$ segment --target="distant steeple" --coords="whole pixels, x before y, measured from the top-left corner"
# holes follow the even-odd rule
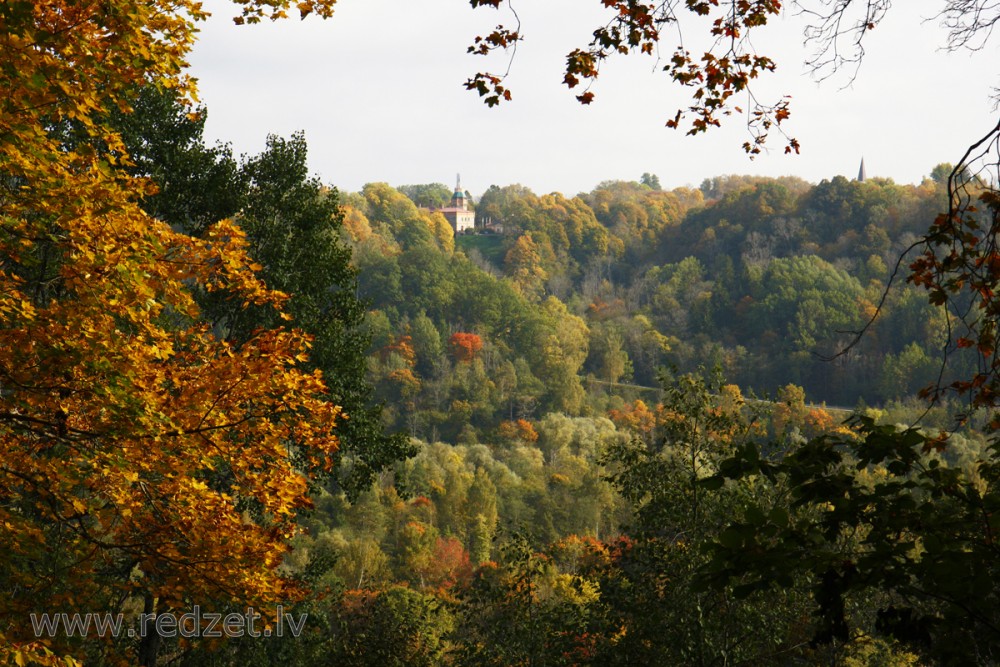
[[[461,186],[460,173],[456,177],[456,185],[451,202],[451,207],[458,209],[468,210],[468,204],[465,193]]]
[[[440,209],[441,212],[451,225],[452,229],[457,233],[466,232],[473,229],[475,224],[475,214],[470,208],[470,203],[471,197],[467,196],[461,185],[461,177],[460,173],[456,175],[456,184],[451,201],[450,206]]]
[[[858,174],[857,181],[860,182],[864,182],[866,179],[866,171],[865,167],[864,158],[862,158]]]

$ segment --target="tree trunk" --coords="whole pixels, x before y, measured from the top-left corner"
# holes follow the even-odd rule
[[[138,662],[141,667],[156,667],[157,661],[157,655],[160,643],[160,637],[155,626],[155,622],[151,623],[147,621],[145,627],[145,632],[141,639],[138,654]],[[144,607],[143,612],[149,620],[153,618],[149,615],[155,613],[156,604],[152,594],[147,592],[144,597]]]

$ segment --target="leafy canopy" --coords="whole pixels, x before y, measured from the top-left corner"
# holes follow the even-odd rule
[[[121,168],[131,163],[123,141],[107,121],[112,112],[128,113],[135,89],[145,85],[194,93],[182,67],[204,10],[193,0],[14,1],[0,6],[0,310],[0,528],[6,548],[0,558],[0,659],[52,661],[54,652],[25,627],[30,611],[120,609],[128,598],[141,596],[161,610],[191,599],[268,605],[296,593],[276,572],[297,512],[307,505],[308,478],[329,467],[339,442],[333,431],[340,409],[326,400],[322,374],[300,367],[308,358],[309,338],[284,324],[257,331],[241,340],[225,340],[200,321],[197,295],[213,294],[243,308],[269,306],[281,311],[288,297],[261,282],[242,231],[229,220],[210,225],[198,239],[181,234],[144,212],[137,197],[153,191],[153,185]],[[289,1],[240,2],[245,20],[281,17]],[[330,14],[332,1],[300,2],[301,13]],[[69,124],[84,138],[69,145],[60,130]],[[142,647],[139,661],[155,661],[155,648]],[[52,639],[56,653],[72,649],[66,639]]]

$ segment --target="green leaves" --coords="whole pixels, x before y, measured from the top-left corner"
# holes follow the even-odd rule
[[[988,536],[994,528],[992,509],[1000,504],[1000,495],[994,481],[985,486],[965,472],[926,458],[927,445],[937,439],[914,429],[877,425],[869,418],[857,418],[854,425],[863,436],[859,441],[814,440],[772,463],[765,496],[783,501],[770,505],[753,501],[745,510],[741,521],[732,523],[719,532],[707,550],[711,560],[702,568],[702,579],[715,588],[734,586],[734,595],[743,595],[776,582],[782,586],[807,584],[812,588],[816,641],[844,640],[853,631],[894,633],[898,639],[916,641],[913,647],[944,660],[966,661],[1000,646],[993,602],[996,547]],[[747,463],[754,456],[741,452],[719,465],[727,478],[738,480],[755,474]],[[996,467],[995,453],[981,463],[983,471]],[[913,606],[900,608],[893,600],[908,599]],[[847,608],[860,608],[863,613],[849,614]]]

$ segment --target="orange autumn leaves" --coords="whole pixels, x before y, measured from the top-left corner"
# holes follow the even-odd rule
[[[281,302],[281,295],[270,292],[252,276],[238,230],[222,224],[207,241],[187,240],[125,204],[100,216],[82,212],[60,227],[61,219],[36,225],[32,234],[45,237],[44,243],[4,243],[3,295],[0,364],[5,392],[0,422],[0,492],[0,520],[9,544],[50,549],[81,549],[63,583],[84,595],[104,586],[97,571],[106,551],[127,551],[145,576],[122,586],[151,587],[160,599],[217,595],[229,589],[254,598],[274,599],[282,586],[272,574],[284,550],[280,537],[291,530],[290,516],[305,503],[306,481],[301,471],[326,468],[338,442],[332,431],[338,409],[322,401],[322,378],[296,369],[308,350],[307,340],[295,330],[260,331],[246,344],[236,346],[218,338],[207,324],[198,323],[192,289],[223,290],[244,302]],[[32,276],[37,256],[58,255],[58,268],[45,278],[51,289]],[[248,521],[243,508],[251,502],[267,521]],[[0,614],[37,601],[14,597]],[[52,528],[73,525],[77,534]]]
[[[138,593],[155,597],[162,608],[192,600],[236,601],[265,607],[295,594],[275,572],[312,478],[330,468],[339,409],[325,400],[322,376],[300,368],[308,356],[309,339],[291,327],[258,331],[245,342],[225,340],[225,322],[200,322],[197,297],[211,291],[242,304],[281,306],[287,297],[260,282],[240,228],[224,220],[196,240],[144,214],[137,197],[154,186],[119,169],[129,161],[119,137],[102,122],[111,107],[127,107],[130,92],[138,83],[187,88],[182,68],[201,10],[196,2],[61,1],[6,2],[0,12],[0,58],[9,65],[0,80],[0,535],[6,547],[0,565],[8,594],[0,600],[0,626],[9,627],[0,654],[27,659],[7,643],[27,639],[26,613],[41,608],[105,610]],[[281,2],[248,4],[274,11]]]
[[[472,361],[483,346],[483,342],[480,336],[473,333],[457,332],[452,335],[449,339],[449,346],[456,361],[468,363]]]
[[[785,437],[794,429],[801,435],[808,438],[834,434],[845,437],[855,437],[855,432],[843,422],[843,415],[833,414],[825,407],[805,405],[803,391],[794,385],[789,385],[780,391],[776,402],[756,401],[759,405],[766,405],[769,419],[754,426],[757,432],[764,434],[769,431],[777,438]],[[685,419],[681,415],[667,410],[661,405],[650,406],[640,398],[621,407],[609,410],[607,415],[619,428],[633,432],[647,442],[654,442],[658,432],[668,422]],[[722,387],[712,412],[719,415],[735,414],[744,408],[747,401],[737,386],[729,384]],[[728,440],[734,433],[711,433],[713,437]]]

